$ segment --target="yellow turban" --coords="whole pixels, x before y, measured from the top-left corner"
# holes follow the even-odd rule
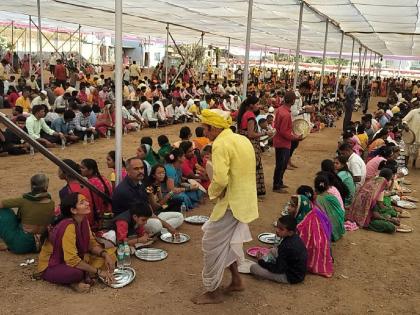
[[[229,112],[218,109],[204,109],[199,117],[200,118],[202,123],[205,124],[219,128],[226,129],[230,127],[232,123],[232,119]]]

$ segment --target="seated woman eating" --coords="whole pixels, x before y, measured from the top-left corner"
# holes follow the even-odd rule
[[[173,198],[182,200],[180,201],[185,204],[188,209],[192,209],[198,205],[202,198],[203,192],[198,189],[198,186],[189,184],[183,181],[181,168],[184,156],[182,151],[179,149],[173,149],[171,153],[166,156],[166,160],[165,169],[167,177],[166,186],[162,192],[165,194],[170,192],[174,192]],[[177,190],[174,188],[180,188]]]
[[[299,218],[297,227],[298,233],[304,244],[308,252],[307,269],[311,273],[320,275],[326,277],[331,277],[333,274],[333,260],[331,254],[331,239],[332,227],[328,217],[325,213],[313,205],[314,192],[310,186],[300,186],[297,191],[299,194],[291,197],[291,201],[288,211],[289,214]]]
[[[199,181],[204,188],[207,190],[210,184],[210,181],[205,169],[200,165],[196,156],[195,151],[193,147],[193,143],[189,141],[182,141],[179,148],[184,154],[184,159],[181,166],[183,178],[184,177],[188,179],[193,179]]]
[[[48,187],[49,181],[47,176],[43,174],[36,174],[30,179],[31,191],[24,194],[20,197],[0,201],[0,237],[5,243],[9,251],[16,254],[23,254],[27,253],[38,252],[41,246],[40,241],[41,234],[45,232],[47,227],[50,223],[54,215],[54,204],[48,191]],[[17,214],[10,208],[17,208]]]
[[[71,193],[62,200],[61,207],[61,217],[54,225],[43,245],[39,257],[38,270],[44,280],[56,284],[69,285],[78,292],[87,292],[92,284],[91,278],[92,274],[98,276],[110,282],[113,281],[112,273],[115,266],[115,259],[114,255],[109,253],[114,249],[105,250],[98,244],[90,229],[87,217],[90,211],[89,203],[83,195],[79,193]]]
[[[384,195],[385,191],[392,186],[393,173],[390,169],[385,168],[380,171],[379,175],[366,181],[365,183],[357,192],[352,205],[347,213],[346,218],[348,220],[354,222],[360,227],[367,228],[376,232],[389,233],[394,233],[397,227],[400,223],[399,219],[397,218],[398,214],[393,208],[384,204]]]
[[[329,219],[332,226],[332,235],[331,240],[334,242],[339,240],[345,233],[344,222],[345,212],[337,198],[329,193],[328,192],[330,185],[329,181],[327,177],[322,175],[318,175],[315,179],[314,184],[317,195],[315,204],[318,208],[326,213]]]
[[[166,189],[166,183],[168,179],[166,174],[165,167],[161,164],[157,164],[152,168],[151,173],[147,182],[147,191],[152,194],[154,198],[156,203],[160,205],[159,209],[155,210],[155,213],[166,212],[170,212],[172,211],[179,212],[182,203],[181,199],[173,198],[177,194],[183,192],[183,188],[178,188],[174,187],[172,191],[167,192],[163,193]]]
[[[274,254],[275,259],[272,263],[264,260],[261,253],[257,253],[258,263],[256,264],[252,264],[250,269],[251,273],[258,278],[270,280],[280,283],[291,284],[301,283],[305,277],[307,269],[307,251],[305,246],[296,231],[297,220],[289,214],[278,219],[276,231],[277,236],[284,238],[277,248],[277,255]]]

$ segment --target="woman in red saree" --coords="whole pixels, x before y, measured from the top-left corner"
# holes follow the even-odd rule
[[[91,275],[95,275],[109,281],[113,280],[112,273],[115,266],[115,256],[111,254],[112,250],[104,250],[96,241],[90,229],[87,217],[90,212],[90,208],[89,203],[83,195],[78,193],[71,193],[62,200],[61,207],[61,215],[59,219],[50,230],[39,255],[38,270],[45,281],[57,284],[69,285],[78,292],[87,292],[92,284]]]
[[[99,190],[105,194],[110,197],[112,196],[112,187],[109,181],[105,177],[100,174],[96,160],[90,159],[85,159],[81,161],[81,174],[88,179],[88,182],[94,186]],[[96,192],[91,191],[93,222],[92,229],[96,230],[101,227],[101,223],[103,218],[104,213],[108,213],[112,212],[112,208],[111,203],[100,196]]]

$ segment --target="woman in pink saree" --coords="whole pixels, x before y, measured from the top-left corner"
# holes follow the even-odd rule
[[[109,103],[108,105],[107,103],[103,109],[103,112],[98,115],[95,127],[101,137],[106,137],[108,130],[114,130],[115,120],[115,116],[114,107],[113,105]]]
[[[30,69],[29,56],[28,54],[25,54],[22,61],[22,75],[24,78],[28,78],[30,73]]]
[[[332,227],[329,219],[327,215],[313,204],[313,199],[314,193],[311,187],[307,186],[300,186],[297,191],[298,195],[297,196],[299,201],[294,213],[296,215],[300,217],[304,215],[297,227],[299,235],[306,247],[308,255],[307,266],[307,270],[312,273],[327,277],[331,277],[333,274],[333,259],[331,255],[331,241]],[[293,213],[293,209],[287,210]]]

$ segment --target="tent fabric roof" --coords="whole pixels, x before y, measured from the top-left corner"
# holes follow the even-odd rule
[[[166,38],[165,23],[170,23],[170,30],[176,40],[190,43],[199,41],[201,32],[205,32],[204,43],[209,44],[227,46],[229,36],[232,46],[244,47],[246,31],[248,0],[123,0],[123,32],[141,37]],[[332,0],[306,0],[308,5],[335,21],[342,30],[353,35],[364,45],[383,55],[420,55],[420,46],[415,35],[419,24],[418,0]],[[287,48],[294,50],[296,46],[299,14],[299,0],[254,0],[251,42],[255,45],[266,46],[270,49]],[[114,0],[41,0],[41,17],[82,25],[82,32],[86,28],[103,29],[111,31],[114,29]],[[304,7],[301,50],[322,51],[325,31],[325,17],[318,14],[305,5]],[[0,4],[0,10],[8,12],[37,16],[36,1],[15,0]],[[327,51],[339,51],[341,32],[338,28],[330,24]],[[352,47],[352,38],[345,36],[343,52],[350,52]],[[406,34],[387,34],[387,32],[397,32]],[[355,52],[357,53],[359,44],[355,44]],[[374,34],[366,34],[360,32],[371,32]],[[0,21],[4,19],[0,12]]]

